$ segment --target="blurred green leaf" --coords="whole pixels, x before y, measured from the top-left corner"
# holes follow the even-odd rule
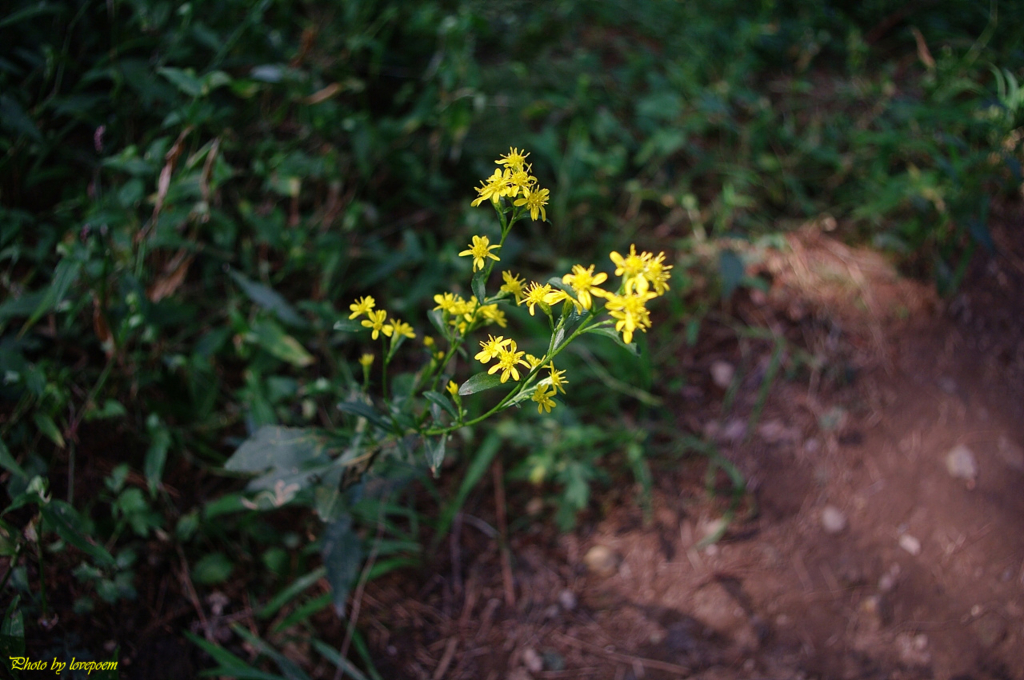
[[[0,439],[0,467],[2,467],[18,477],[26,477],[26,473],[16,461],[4,443],[2,439]]]
[[[66,541],[105,566],[113,566],[115,562],[114,558],[101,546],[91,542],[83,530],[81,518],[73,507],[62,501],[55,499],[41,506],[41,513],[45,521]]]
[[[259,306],[274,313],[282,322],[295,327],[304,328],[310,324],[278,293],[265,285],[252,281],[240,273],[234,270],[229,270],[229,274],[249,298]]]
[[[637,343],[633,342],[629,343],[624,342],[619,332],[610,327],[599,326],[587,329],[584,333],[591,334],[591,333],[609,338],[616,342],[619,346],[625,348],[634,356],[639,356],[640,354]]]
[[[285,333],[281,327],[268,319],[264,319],[253,324],[252,331],[259,345],[276,357],[293,365],[300,367],[308,366],[316,360],[308,353],[296,339]]]
[[[192,579],[198,583],[206,585],[211,585],[224,582],[229,578],[233,570],[233,563],[226,555],[220,552],[213,552],[201,557],[192,568]]]
[[[347,515],[326,526],[323,538],[322,554],[328,582],[332,587],[334,608],[339,617],[345,618],[345,605],[349,591],[356,577],[363,558],[362,544],[359,538],[352,530],[352,516]]]
[[[298,491],[307,487],[318,476],[331,467],[332,459],[326,455],[323,440],[312,430],[274,426],[264,426],[242,444],[239,448],[224,464],[226,470],[238,472],[259,473],[257,477],[250,481],[247,488],[251,491],[268,491],[274,494],[274,506],[290,500]]]
[[[38,411],[32,414],[33,421],[39,430],[59,448],[65,448],[66,443],[58,427],[51,416]]]

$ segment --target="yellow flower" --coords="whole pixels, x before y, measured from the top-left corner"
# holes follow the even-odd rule
[[[350,304],[351,313],[349,319],[354,319],[362,314],[369,313],[371,309],[375,306],[375,301],[373,297],[366,296],[356,300],[354,303]]]
[[[638,329],[644,332],[651,326],[649,313],[645,306],[646,302],[657,296],[653,293],[637,293],[639,294],[611,295],[608,299],[606,307],[611,317],[617,320],[616,331],[622,332],[624,342],[628,343],[632,341],[633,332]]]
[[[434,301],[438,303],[433,309],[436,310],[442,310],[450,314],[454,314],[456,305],[462,302],[461,297],[450,292],[434,295]]]
[[[532,282],[523,299],[520,304],[525,303],[528,307],[530,315],[534,316],[534,306],[537,304],[547,305],[544,298],[553,292],[550,286],[547,283],[542,285],[535,282]]]
[[[608,292],[596,287],[607,280],[607,275],[603,272],[593,275],[594,265],[584,269],[582,265],[574,265],[571,274],[567,274],[562,278],[563,283],[572,287],[582,307],[588,310],[592,308],[592,295],[600,297],[608,297]]]
[[[496,303],[479,307],[478,311],[483,318],[489,322],[496,323],[503,328],[507,327],[507,322],[505,314],[498,306]]]
[[[537,388],[532,397],[532,400],[538,403],[538,413],[550,412],[552,408],[556,406],[556,402],[551,398],[554,392],[549,392],[549,386],[545,384],[541,384]]]
[[[382,331],[386,336],[391,337],[394,332],[394,336],[404,336],[410,339],[415,338],[415,333],[410,325],[403,322],[396,318],[393,322],[382,327]]]
[[[546,295],[544,301],[547,305],[552,306],[556,305],[560,302],[565,301],[572,302],[578,313],[581,312],[583,308],[581,303],[566,292],[560,289],[556,289]]]
[[[527,206],[532,219],[536,221],[540,213],[542,220],[546,221],[546,211],[544,207],[548,202],[550,192],[546,189],[537,189],[523,187],[523,197],[513,202],[515,206]]]
[[[542,363],[542,359],[535,356],[531,354],[526,354],[525,359],[528,365],[531,370],[535,368]]]
[[[502,276],[505,283],[500,288],[501,291],[511,294],[515,297],[517,304],[521,302],[524,294],[523,289],[523,285],[525,282],[516,275],[504,270]]]
[[[482,270],[488,257],[499,262],[499,258],[489,251],[502,247],[499,245],[491,245],[487,236],[482,237],[474,235],[472,241],[470,248],[459,253],[460,256],[473,256],[473,270]]]
[[[536,177],[529,174],[529,165],[525,168],[512,172],[508,180],[509,188],[507,196],[515,198],[522,189],[525,198],[537,181]]]
[[[553,362],[551,362],[548,367],[550,371],[550,382],[556,394],[560,390],[564,395],[565,393],[564,385],[568,384],[568,380],[563,377],[564,370],[559,371],[555,369]]]
[[[507,345],[513,342],[511,339],[504,339],[503,336],[494,337],[493,335],[489,335],[489,339],[485,342],[481,340],[480,344],[483,349],[473,357],[482,363],[486,364],[492,359],[498,357],[500,351]]]
[[[526,152],[521,152],[516,148],[510,148],[510,153],[499,158],[499,160],[495,161],[497,165],[503,165],[513,170],[522,169],[525,163],[525,159],[530,154]]]
[[[664,265],[664,260],[665,256],[663,252],[651,259],[647,263],[643,274],[645,278],[654,288],[656,295],[663,295],[668,289],[668,282],[671,276],[669,270],[673,267],[669,265]]]
[[[489,199],[496,204],[500,197],[508,195],[509,189],[509,181],[511,176],[511,172],[507,167],[504,171],[496,169],[493,175],[483,182],[483,186],[477,189],[479,197],[472,202],[473,207],[479,206],[484,200]]]
[[[383,329],[387,313],[383,310],[377,311],[368,311],[367,313],[368,319],[363,320],[361,323],[362,326],[372,329],[372,339],[375,340],[379,337],[379,334]]]
[[[452,380],[450,380],[446,388],[449,393],[454,399],[458,400],[458,396],[459,386]]]
[[[423,341],[424,346],[428,348],[434,346],[435,342],[434,337],[427,335],[429,336],[424,336]]]
[[[647,267],[647,263],[651,256],[651,253],[642,253],[638,255],[635,251],[635,245],[631,245],[629,254],[625,258],[616,252],[610,253],[610,258],[616,266],[615,274],[622,277],[627,292],[647,293],[648,281],[643,275]]]
[[[358,360],[361,366],[368,368],[372,365],[374,361],[375,355],[371,353],[365,353]]]
[[[498,354],[498,363],[493,366],[489,369],[488,374],[493,374],[499,371],[502,371],[500,382],[505,383],[510,376],[516,381],[520,380],[520,375],[516,367],[518,365],[529,365],[522,359],[524,352],[518,351],[515,341],[510,340],[507,348],[505,347],[500,348]]]

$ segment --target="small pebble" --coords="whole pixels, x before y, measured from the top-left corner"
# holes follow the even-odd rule
[[[735,442],[740,440],[746,435],[747,429],[746,423],[739,418],[735,418],[726,423],[721,433],[721,438],[728,442]]]
[[[722,389],[727,389],[731,384],[734,378],[735,370],[731,364],[725,361],[717,360],[711,364],[710,369],[711,376],[713,381],[716,386]]]
[[[982,647],[988,649],[994,648],[1006,637],[1007,629],[1005,622],[998,616],[990,615],[976,620],[972,626],[977,637]]]
[[[847,528],[847,517],[840,509],[832,505],[828,505],[822,510],[821,519],[823,527],[826,533],[833,535],[839,534]]]
[[[573,611],[577,606],[577,598],[573,592],[567,589],[563,589],[558,596],[558,601],[562,608],[568,611]]]
[[[1020,472],[1024,472],[1024,449],[1012,442],[1006,436],[1000,436],[997,448],[997,453],[1006,465]]]
[[[598,576],[605,577],[609,577],[613,575],[617,572],[619,564],[619,557],[609,548],[602,545],[596,545],[588,551],[583,560],[589,571]]]
[[[917,538],[909,534],[903,534],[899,539],[899,546],[911,555],[916,556],[920,554],[921,550],[921,543]]]
[[[522,656],[524,664],[530,672],[537,673],[543,670],[544,665],[541,657],[533,648],[526,648],[523,652]]]
[[[960,444],[951,449],[946,455],[945,462],[948,473],[953,477],[966,480],[970,489],[973,485],[978,473],[978,468],[975,456],[969,448]]]

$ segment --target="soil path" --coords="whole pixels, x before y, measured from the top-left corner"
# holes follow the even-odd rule
[[[849,248],[811,231],[793,237],[788,250],[764,258],[761,270],[772,279],[771,292],[738,302],[735,315],[789,339],[788,366],[804,356],[804,377],[778,383],[751,432],[747,431],[773,346],[715,341],[714,328],[697,348],[679,356],[679,371],[689,386],[678,395],[679,431],[699,434],[744,474],[754,503],[746,503],[719,543],[703,548],[699,541],[719,527],[726,501],[704,493],[705,458],[659,463],[652,517],[647,523],[628,490],[596,521],[567,537],[541,531],[512,539],[510,575],[495,541],[470,527],[458,535],[459,573],[424,581],[415,589],[386,581],[367,588],[370,637],[385,676],[435,678],[912,678],[1024,680],[1024,236],[1009,229],[995,230],[999,256],[978,259],[959,296],[939,303],[925,286],[902,279],[876,254]],[[738,387],[734,403],[723,413],[724,383],[731,368]],[[1024,224],[1017,207],[999,214],[1002,224]],[[489,521],[486,497],[475,511]],[[512,495],[510,513],[523,514]]]

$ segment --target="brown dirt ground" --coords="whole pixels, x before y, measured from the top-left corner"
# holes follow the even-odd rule
[[[363,596],[361,622],[385,678],[515,679],[574,678],[845,678],[1024,680],[1024,295],[1024,213],[1018,205],[996,214],[997,257],[978,257],[957,297],[940,302],[928,286],[901,278],[879,254],[847,247],[810,227],[790,237],[788,250],[765,254],[757,268],[772,284],[769,292],[736,299],[731,315],[788,339],[784,367],[803,366],[791,379],[777,381],[752,432],[746,431],[773,344],[739,337],[725,324],[708,323],[696,348],[678,348],[678,370],[688,385],[673,396],[679,435],[698,434],[743,472],[750,492],[721,542],[700,546],[727,506],[724,493],[712,498],[704,489],[705,457],[655,460],[653,512],[646,522],[633,488],[605,490],[600,513],[569,536],[540,526],[512,535],[507,560],[497,540],[477,529],[471,514],[498,526],[493,492],[480,494],[427,577],[411,583],[408,574],[371,583]],[[727,413],[709,369],[716,360],[737,367],[737,396]],[[977,479],[954,478],[947,469],[947,453],[958,444],[968,447],[976,459]],[[597,545],[612,551],[607,574],[587,567],[584,557]],[[827,505],[839,510],[847,523],[835,534],[825,530],[822,517]],[[521,517],[528,497],[509,491],[508,513]],[[721,472],[713,483],[726,492],[729,483]]]

